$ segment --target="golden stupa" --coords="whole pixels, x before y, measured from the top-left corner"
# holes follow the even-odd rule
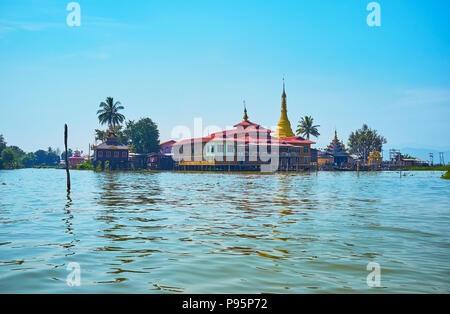
[[[368,164],[371,165],[375,165],[381,163],[382,159],[382,157],[380,153],[378,151],[374,150],[369,154],[368,160]]]
[[[279,139],[294,137],[295,135],[291,128],[291,125],[287,115],[287,104],[286,97],[284,79],[283,82],[283,90],[282,99],[281,116],[280,120],[279,120],[277,129],[274,135],[274,137],[281,138]]]

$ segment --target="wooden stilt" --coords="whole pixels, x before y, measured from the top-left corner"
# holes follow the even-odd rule
[[[65,124],[64,129],[64,135],[65,153],[65,162],[66,166],[67,182],[67,192],[70,193],[71,185],[70,180],[70,176],[68,160],[68,147],[67,143],[68,135],[68,129],[67,124]]]

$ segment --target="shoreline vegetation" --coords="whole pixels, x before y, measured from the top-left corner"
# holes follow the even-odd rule
[[[441,166],[431,166],[413,167],[408,167],[403,170],[405,171],[449,171],[450,169],[450,165],[445,166],[439,165]]]
[[[450,170],[448,170],[441,178],[443,179],[450,180]]]

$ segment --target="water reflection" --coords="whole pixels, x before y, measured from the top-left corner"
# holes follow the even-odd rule
[[[450,221],[448,185],[436,175],[425,173],[399,179],[396,173],[360,174],[359,178],[353,173],[309,173],[262,175],[254,174],[120,173],[72,172],[72,194],[64,195],[64,188],[56,182],[64,182],[64,172],[42,170],[0,173],[1,181],[7,184],[0,187],[0,291],[43,292],[64,292],[65,266],[70,261],[81,263],[83,283],[78,292],[222,293],[345,292],[374,292],[363,283],[368,273],[365,267],[370,260],[382,264],[384,292],[448,292],[448,267],[450,240],[448,225]],[[419,288],[413,284],[419,280],[423,283]],[[428,269],[421,273],[416,269]]]
[[[77,254],[76,253],[76,244],[78,241],[75,233],[73,229],[73,221],[74,217],[72,213],[70,208],[71,208],[73,202],[70,196],[70,191],[67,191],[67,201],[64,207],[64,216],[62,220],[66,226],[65,233],[69,235],[72,239],[70,242],[62,244],[62,247],[66,249],[65,257],[69,256]]]

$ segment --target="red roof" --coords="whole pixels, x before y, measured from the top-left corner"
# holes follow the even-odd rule
[[[302,137],[298,136],[280,139],[270,136],[271,130],[266,129],[255,123],[244,121],[234,126],[236,129],[222,131],[213,133],[206,137],[189,139],[182,140],[176,143],[178,145],[183,145],[189,143],[200,143],[212,141],[221,141],[228,142],[233,141],[246,144],[256,144],[263,145],[261,144],[283,146],[295,146],[295,144],[316,144],[312,141],[306,140]],[[252,136],[254,132],[260,133],[263,135],[267,132],[267,137],[256,138]]]
[[[304,143],[315,144],[316,142],[308,140],[306,140],[302,137],[298,136],[294,136],[294,137],[279,139],[285,142],[290,143],[296,144],[299,143]]]
[[[244,126],[242,127],[255,126],[259,126],[258,124],[250,122],[251,121],[244,121],[240,123],[233,126],[235,127]]]

